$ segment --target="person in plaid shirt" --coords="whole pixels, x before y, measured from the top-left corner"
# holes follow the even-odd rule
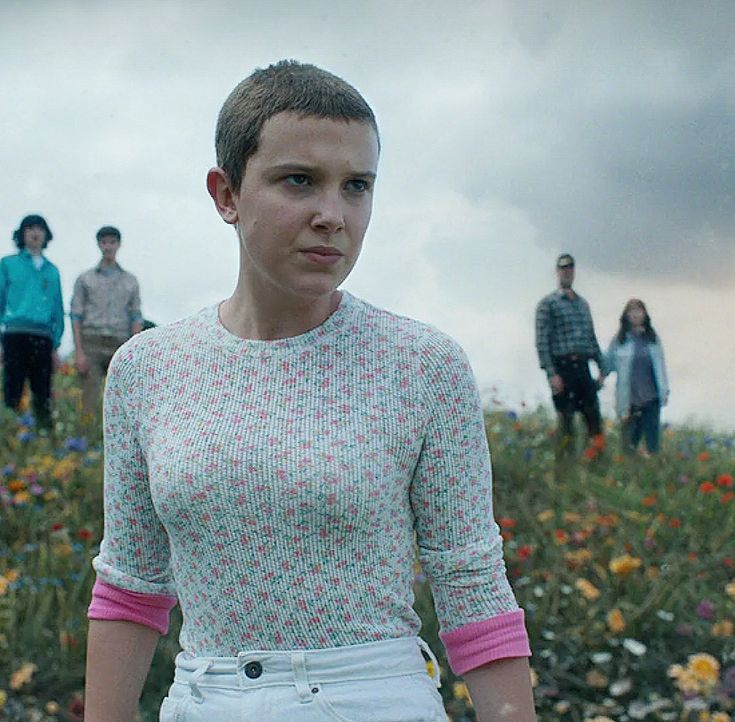
[[[559,416],[559,443],[561,452],[568,455],[574,451],[574,414],[579,411],[585,420],[590,440],[590,455],[594,456],[605,446],[597,392],[607,374],[605,362],[596,337],[589,305],[583,298],[572,289],[575,276],[575,260],[570,254],[564,253],[558,257],[556,267],[559,285],[558,289],[544,297],[537,306],[535,320],[536,344],[540,365],[547,375],[554,404]],[[599,370],[599,375],[596,381],[592,378],[589,367],[590,359],[595,362]]]

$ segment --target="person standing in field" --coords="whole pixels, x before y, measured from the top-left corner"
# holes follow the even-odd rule
[[[609,345],[606,356],[608,370],[617,374],[615,393],[615,408],[622,425],[623,448],[625,453],[634,453],[643,437],[648,453],[642,452],[644,456],[657,453],[660,446],[660,408],[668,403],[669,387],[662,345],[659,337],[653,328],[645,304],[639,299],[630,299],[626,304],[621,315],[619,329]]]
[[[559,421],[559,451],[564,457],[574,453],[574,417],[577,412],[581,413],[585,421],[589,440],[589,455],[593,456],[605,446],[598,396],[598,391],[606,374],[605,363],[595,333],[590,308],[586,300],[573,290],[575,275],[575,260],[570,254],[564,253],[558,257],[556,267],[558,289],[544,297],[537,305],[535,319],[536,345],[540,366],[546,373]],[[589,361],[595,361],[599,374],[597,381],[592,379],[589,366]]]
[[[115,351],[128,339],[142,330],[143,322],[138,281],[135,276],[121,268],[116,259],[121,243],[121,232],[113,226],[103,226],[96,234],[97,243],[101,253],[101,260],[95,267],[84,272],[76,279],[71,305],[71,315],[75,346],[75,366],[82,379],[82,395],[83,407],[86,414],[93,415],[97,408],[101,384]]]
[[[52,374],[54,367],[58,365],[58,349],[64,329],[64,314],[59,270],[42,252],[54,236],[45,219],[39,215],[28,215],[22,219],[19,228],[12,234],[19,253],[0,259],[0,327],[2,331],[3,388],[5,405],[16,411],[19,407],[26,378],[30,384],[34,414],[40,428],[50,429],[52,424],[51,416]]]
[[[363,97],[343,79],[311,65],[282,61],[250,75],[233,90],[220,111],[216,133],[217,166],[209,171],[206,184],[219,215],[236,230],[241,260],[235,291],[225,300],[183,320],[133,337],[113,357],[105,390],[105,526],[89,617],[85,721],[131,722],[159,634],[167,629],[169,611],[178,599],[184,617],[174,681],[160,711],[161,722],[317,722],[368,719],[377,722],[446,722],[437,679],[427,675],[412,594],[415,544],[431,585],[451,666],[466,678],[481,722],[535,722],[527,656],[530,652],[524,620],[506,577],[501,537],[492,513],[490,463],[479,396],[467,359],[455,342],[430,326],[381,310],[339,288],[357,261],[370,217],[380,146],[375,116]]]

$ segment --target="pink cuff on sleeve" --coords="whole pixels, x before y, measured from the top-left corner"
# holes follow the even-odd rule
[[[167,634],[169,622],[169,613],[178,600],[173,596],[138,593],[116,587],[97,579],[92,590],[92,598],[87,615],[89,619],[113,621],[131,621],[151,628],[162,634]]]
[[[439,634],[445,647],[449,664],[454,673],[459,675],[492,661],[500,659],[532,656],[527,633],[524,622],[524,611],[521,609],[504,613],[487,620],[470,623],[450,632]]]

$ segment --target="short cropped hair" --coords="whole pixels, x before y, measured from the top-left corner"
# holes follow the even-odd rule
[[[267,120],[281,112],[293,112],[300,115],[367,123],[374,129],[379,142],[377,123],[372,110],[360,93],[343,79],[311,64],[303,64],[294,60],[283,60],[264,69],[259,68],[236,86],[225,101],[219,113],[215,138],[217,164],[227,175],[233,190],[238,193],[248,159],[257,151],[262,129]]]
[[[107,236],[115,236],[119,242],[121,239],[121,234],[119,230],[115,227],[111,226],[103,226],[98,230],[96,234],[96,239],[98,243],[102,237]]]
[[[12,238],[18,249],[21,250],[25,247],[24,232],[26,228],[36,225],[41,226],[45,232],[45,240],[43,246],[44,250],[52,239],[53,235],[45,219],[41,215],[32,214],[23,218],[18,228],[13,233]]]

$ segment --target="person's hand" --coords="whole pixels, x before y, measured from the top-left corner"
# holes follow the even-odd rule
[[[89,372],[90,366],[89,362],[82,349],[76,350],[75,359],[75,365],[78,372],[83,375]]]
[[[557,395],[563,392],[564,388],[564,383],[562,378],[559,374],[555,374],[549,378],[549,382],[553,395]]]

